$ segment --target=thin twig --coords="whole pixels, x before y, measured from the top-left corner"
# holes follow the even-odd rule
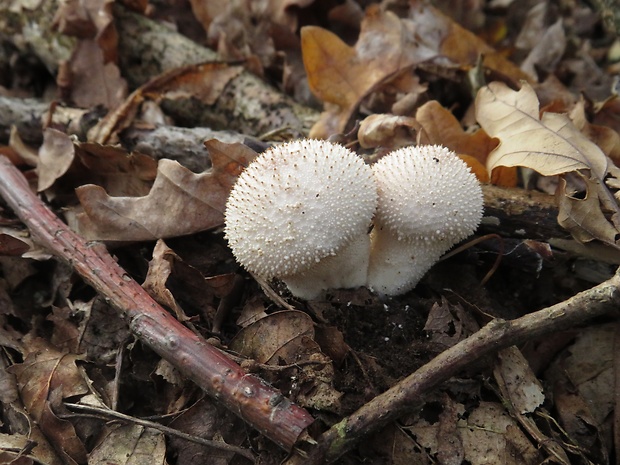
[[[78,415],[83,416],[89,416],[95,418],[99,418],[103,416],[116,419],[146,427],[156,429],[169,436],[173,436],[199,444],[238,454],[254,462],[256,458],[250,450],[243,448],[231,445],[223,441],[210,440],[188,434],[178,430],[160,424],[155,422],[134,417],[112,410],[88,405],[69,403],[63,403],[67,408],[87,413]],[[75,416],[76,415],[61,414],[59,418],[66,418]]]
[[[289,465],[315,465],[332,462],[356,445],[362,438],[420,406],[424,395],[482,357],[507,347],[527,341],[553,332],[565,330],[595,317],[618,311],[620,304],[620,268],[613,277],[597,286],[578,294],[563,302],[511,321],[495,319],[471,336],[448,349],[382,394],[376,397],[352,414],[331,427],[318,438],[318,444],[309,450],[294,455],[285,463]]]

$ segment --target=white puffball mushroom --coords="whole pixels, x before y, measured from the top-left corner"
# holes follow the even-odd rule
[[[371,253],[368,276],[368,287],[377,293],[385,295],[399,295],[411,290],[439,258],[455,244],[472,234],[478,226],[482,217],[483,205],[482,191],[478,181],[465,162],[446,147],[435,145],[400,148],[382,158],[372,167],[377,184],[379,198],[377,211],[371,236]]]
[[[240,175],[230,194],[225,210],[225,234],[235,258],[247,270],[265,279],[280,278],[295,296],[306,299],[314,299],[327,289],[365,286],[367,280],[370,240],[367,233],[377,205],[376,185],[370,167],[357,155],[343,146],[325,141],[309,139],[294,141],[269,149],[257,157]]]

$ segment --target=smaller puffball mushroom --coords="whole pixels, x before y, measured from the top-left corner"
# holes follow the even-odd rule
[[[445,147],[433,145],[429,146],[406,147],[395,151],[382,158],[372,167],[377,183],[379,197],[374,229],[371,234],[371,253],[368,276],[368,287],[379,294],[398,295],[411,290],[438,259],[455,244],[472,234],[478,226],[482,217],[483,202],[480,184],[464,162],[453,152]]]
[[[230,194],[225,211],[225,234],[232,251],[238,262],[249,271],[265,279],[280,278],[294,295],[306,299],[317,298],[325,289],[358,287],[366,284],[368,267],[370,242],[368,230],[377,205],[376,185],[370,168],[361,158],[343,146],[320,140],[297,140],[270,149],[257,157],[240,175]]]

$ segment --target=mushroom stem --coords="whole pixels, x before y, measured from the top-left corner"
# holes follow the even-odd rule
[[[372,167],[378,190],[378,205],[374,221],[375,228],[372,234],[370,264],[368,286],[376,292],[389,295],[397,295],[410,291],[445,251],[474,232],[482,216],[482,194],[480,184],[465,163],[453,152],[443,146],[418,146],[399,149],[382,158]]]
[[[335,255],[325,258],[307,271],[281,278],[293,295],[306,300],[316,299],[327,289],[354,288],[366,285],[368,273],[370,246],[370,238],[366,233],[352,240],[350,244]]]
[[[371,251],[368,275],[368,287],[378,295],[399,295],[405,293],[414,288],[425,274],[449,247],[448,245],[421,239],[408,240],[399,238],[387,228],[375,228],[371,234]]]

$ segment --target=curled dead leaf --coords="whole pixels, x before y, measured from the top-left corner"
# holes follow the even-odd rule
[[[412,117],[392,115],[388,114],[376,114],[366,117],[360,124],[358,132],[358,139],[361,146],[365,148],[378,147],[383,147],[391,149],[395,149],[409,145],[415,144],[419,133],[422,128],[418,122]]]
[[[257,153],[242,144],[228,144],[209,140],[206,144],[212,159],[212,169],[197,175],[174,161],[164,159],[160,160],[156,178],[152,188],[148,195],[139,197],[111,197],[103,188],[93,185],[80,186],[76,191],[84,211],[76,215],[76,230],[89,240],[126,241],[150,240],[189,234],[223,225],[225,204],[230,190],[238,174]]]
[[[596,180],[584,178],[587,188],[585,198],[574,198],[567,190],[567,184],[565,178],[560,178],[556,194],[558,201],[558,223],[572,234],[573,238],[581,242],[588,242],[596,239],[618,248],[616,239],[620,231],[607,218],[601,210],[601,189],[605,188]]]

